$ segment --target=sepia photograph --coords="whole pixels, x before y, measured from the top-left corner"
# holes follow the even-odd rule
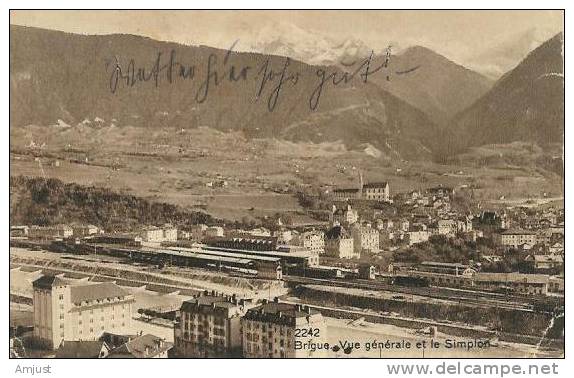
[[[565,355],[565,151],[564,10],[9,10],[9,152],[9,288],[9,359],[268,359],[357,359],[563,359]],[[18,364],[15,373],[31,373],[24,364]]]

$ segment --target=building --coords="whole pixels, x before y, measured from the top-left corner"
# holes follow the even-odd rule
[[[204,237],[209,238],[219,237],[223,237],[224,235],[224,230],[222,227],[218,226],[212,226],[205,229],[204,233]]]
[[[89,341],[86,340],[82,341],[62,341],[55,355],[56,358],[82,358],[86,359],[101,358],[105,358],[109,355],[110,348],[105,341],[95,340],[91,340]]]
[[[564,277],[562,276],[551,276],[549,279],[549,283],[548,290],[550,293],[559,294],[564,294],[565,286],[564,281]]]
[[[528,255],[524,260],[535,270],[548,270],[559,269],[563,267],[564,263],[564,258],[560,255],[541,255],[535,254],[533,255]]]
[[[196,225],[191,226],[191,238],[194,240],[199,242],[203,240],[204,234],[205,232],[208,228],[208,226],[204,224],[200,224]]]
[[[351,199],[360,199],[361,197],[361,193],[360,189],[354,188],[337,188],[339,189],[334,189],[332,193],[333,199],[333,200],[338,201],[347,201]]]
[[[344,259],[359,258],[361,253],[357,253],[354,248],[354,240],[342,226],[335,226],[325,233],[325,255],[328,256]]]
[[[308,307],[295,304],[281,303],[276,299],[271,302],[266,302],[259,306],[249,309],[241,321],[242,331],[243,356],[247,358],[302,358],[325,357],[326,353],[324,346],[327,339],[327,327],[321,313]],[[304,348],[310,343],[321,347],[319,349]]]
[[[148,226],[150,227],[146,227],[140,231],[140,235],[142,239],[143,242],[152,243],[159,243],[163,241],[164,241],[164,233],[162,229],[158,227],[154,226]]]
[[[255,236],[248,234],[237,234],[225,237],[221,236],[215,237],[210,237],[206,242],[206,244],[212,247],[216,247],[236,249],[259,251],[269,251],[276,250],[277,246],[277,238],[269,236]]]
[[[31,226],[28,231],[28,237],[34,239],[61,239],[71,237],[73,234],[73,230],[70,226],[66,225],[58,225],[54,226],[48,226],[44,227],[40,226]]]
[[[351,229],[351,234],[353,238],[353,244],[355,251],[355,253],[360,255],[362,252],[373,253],[379,253],[379,233],[376,229],[372,228],[370,224],[366,223],[368,224],[362,225],[355,224]]]
[[[437,221],[437,230],[439,235],[450,236],[448,237],[453,236],[456,234],[458,226],[458,222],[456,220],[446,219],[441,219]]]
[[[433,187],[426,189],[426,193],[436,198],[448,199],[451,200],[455,193],[454,189],[449,187],[437,186],[438,187]]]
[[[119,346],[109,351],[107,358],[168,358],[169,351],[173,348],[173,344],[161,338],[151,334],[145,334],[147,335],[142,335],[131,338],[126,342]]]
[[[430,232],[426,230],[422,230],[418,231],[411,231],[407,232],[407,236],[409,245],[414,245],[420,243],[426,242],[428,241],[430,236]]]
[[[297,240],[297,244],[317,253],[322,254],[325,252],[325,236],[323,232],[319,231],[308,231],[302,233],[298,235]]]
[[[474,274],[473,281],[474,286],[480,289],[489,290],[505,290],[510,293],[531,294],[538,294],[545,295],[548,293],[549,275],[535,274],[509,273],[481,273]]]
[[[86,237],[98,234],[101,232],[99,228],[94,225],[90,225],[79,224],[75,225],[72,225],[73,235],[75,237]]]
[[[476,271],[468,265],[457,263],[451,263],[433,262],[427,261],[422,263],[418,266],[417,270],[425,272],[438,273],[456,275],[472,276]]]
[[[333,213],[333,217],[332,221],[334,225],[338,224],[346,226],[351,225],[355,223],[359,220],[359,216],[357,211],[352,209],[350,205],[347,205],[347,207],[343,209],[336,209]]]
[[[178,231],[177,227],[175,227],[169,224],[167,224],[162,228],[163,234],[163,241],[169,242],[173,242],[178,240]]]
[[[182,303],[179,321],[175,326],[174,337],[175,342],[174,353],[176,357],[208,358],[219,357],[240,357],[242,353],[241,326],[240,319],[244,315],[249,303],[238,299],[234,296],[226,296],[213,292],[206,292]]]
[[[132,316],[132,305],[135,298],[124,289],[111,282],[94,283],[78,282],[73,283],[56,276],[43,276],[33,282],[34,326],[34,340],[40,346],[50,349],[57,349],[63,341],[96,340],[105,331],[123,332],[130,329]]]
[[[29,227],[24,225],[25,226],[11,226],[10,229],[10,237],[27,237],[29,232]]]
[[[501,233],[499,237],[499,242],[501,246],[517,248],[524,244],[535,245],[537,240],[537,235],[535,232],[524,230],[508,230]]]
[[[390,190],[388,182],[373,182],[371,183],[367,183],[362,186],[362,192],[361,199],[380,201],[390,201]]]
[[[287,244],[291,242],[294,238],[293,232],[290,230],[277,230],[279,231],[275,231],[273,236],[277,238],[277,243],[280,244]]]

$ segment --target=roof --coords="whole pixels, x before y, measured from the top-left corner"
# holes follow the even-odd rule
[[[103,348],[109,350],[107,345],[104,341],[63,341],[56,353],[56,358],[96,358],[103,357],[99,355]]]
[[[127,291],[114,283],[110,282],[102,282],[100,283],[83,285],[71,286],[70,290],[71,294],[71,303],[79,303],[83,301],[88,301],[125,296],[129,294]]]
[[[333,190],[333,193],[355,193],[359,192],[359,189],[355,188],[338,188]]]
[[[173,343],[166,342],[161,338],[151,334],[148,334],[135,338],[109,352],[108,358],[150,358],[169,350],[173,347]]]
[[[46,275],[37,279],[32,283],[33,287],[35,287],[47,289],[51,289],[52,287],[59,286],[65,286],[69,284],[69,281],[53,275]]]
[[[512,230],[509,230],[502,232],[502,235],[536,235],[536,233],[531,231],[525,230],[513,229],[515,230],[510,229]]]
[[[325,239],[330,239],[349,238],[349,235],[347,231],[341,226],[335,226],[328,230],[325,234]]]
[[[385,187],[389,185],[388,182],[371,182],[363,185],[363,188],[378,188]]]
[[[547,283],[549,279],[549,275],[537,274],[509,273],[486,273],[480,272],[475,275],[474,278],[475,281],[507,282],[535,283],[542,284]]]
[[[562,263],[563,261],[563,257],[559,255],[532,255],[534,261],[537,262],[558,262]]]
[[[248,310],[244,318],[250,320],[264,320],[269,322],[282,324],[287,323],[293,324],[297,318],[305,318],[312,315],[322,314],[318,311],[310,308],[311,307],[287,303],[269,302]]]
[[[194,311],[198,307],[210,307],[220,309],[231,309],[239,306],[239,304],[233,302],[233,298],[228,296],[219,295],[203,295],[197,296],[191,299],[184,301],[180,309],[182,311],[190,312]]]
[[[426,266],[431,266],[457,268],[467,268],[470,266],[465,264],[457,263],[452,263],[436,262],[426,261],[421,263],[421,265]]]

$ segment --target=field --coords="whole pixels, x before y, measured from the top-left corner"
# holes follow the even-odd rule
[[[153,130],[134,127],[109,127],[95,128],[80,125],[73,127],[51,126],[44,127],[32,126],[10,130],[10,174],[56,178],[68,182],[105,187],[121,193],[131,194],[155,201],[179,205],[189,209],[202,210],[222,219],[237,220],[247,217],[258,218],[284,212],[305,214],[293,195],[297,190],[313,189],[326,190],[333,186],[358,187],[360,171],[366,181],[389,181],[392,194],[439,185],[451,186],[460,189],[474,199],[496,207],[539,199],[561,199],[563,183],[556,161],[561,159],[560,151],[552,153],[526,144],[496,145],[476,148],[454,158],[447,165],[425,161],[407,161],[388,158],[368,144],[358,150],[347,150],[342,142],[324,143],[295,143],[271,139],[246,139],[241,132],[225,133],[204,127],[193,129],[158,128]]]

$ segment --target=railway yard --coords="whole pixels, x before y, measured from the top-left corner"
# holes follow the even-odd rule
[[[363,319],[359,334],[379,333],[390,327],[404,333],[404,337],[416,337],[411,333],[424,326],[437,327],[447,337],[449,333],[461,333],[467,336],[498,337],[499,333],[492,325],[476,324],[447,320],[418,318],[395,311],[381,311],[361,306],[359,299],[354,303],[353,297],[401,305],[404,309],[413,306],[438,306],[445,309],[467,308],[471,311],[479,310],[484,311],[510,311],[521,316],[536,315],[542,297],[432,286],[408,286],[395,284],[388,275],[381,274],[375,280],[356,277],[336,278],[307,277],[303,275],[285,274],[280,280],[257,277],[248,255],[229,258],[226,262],[241,264],[237,266],[213,265],[210,259],[218,257],[218,252],[208,252],[200,258],[209,257],[201,268],[195,264],[182,264],[183,260],[166,259],[166,253],[171,255],[170,248],[161,248],[162,253],[155,254],[153,248],[141,248],[113,245],[83,245],[65,251],[52,251],[35,246],[26,248],[12,246],[10,250],[11,270],[10,275],[12,303],[31,301],[31,281],[43,274],[58,274],[70,279],[98,281],[111,281],[127,288],[137,296],[134,311],[135,324],[142,329],[152,329],[169,337],[171,324],[162,319],[155,320],[143,319],[140,312],[146,309],[176,309],[187,298],[203,290],[216,290],[223,293],[232,293],[244,298],[272,298],[278,296],[284,300],[307,304],[323,312],[335,330],[335,334],[347,334],[358,327],[350,323],[358,319]],[[516,355],[532,354],[532,346],[537,339],[526,335],[517,337],[508,334],[505,340]],[[343,304],[332,305],[322,300],[314,300],[305,290],[327,297],[342,295],[351,299]],[[549,346],[535,353],[551,355],[558,352],[560,346]],[[182,251],[190,255],[196,263],[197,255],[180,248],[173,248],[172,252],[181,256]],[[265,256],[258,261],[271,259]],[[488,352],[481,351],[482,355],[488,356]],[[71,253],[76,248],[79,252]]]

